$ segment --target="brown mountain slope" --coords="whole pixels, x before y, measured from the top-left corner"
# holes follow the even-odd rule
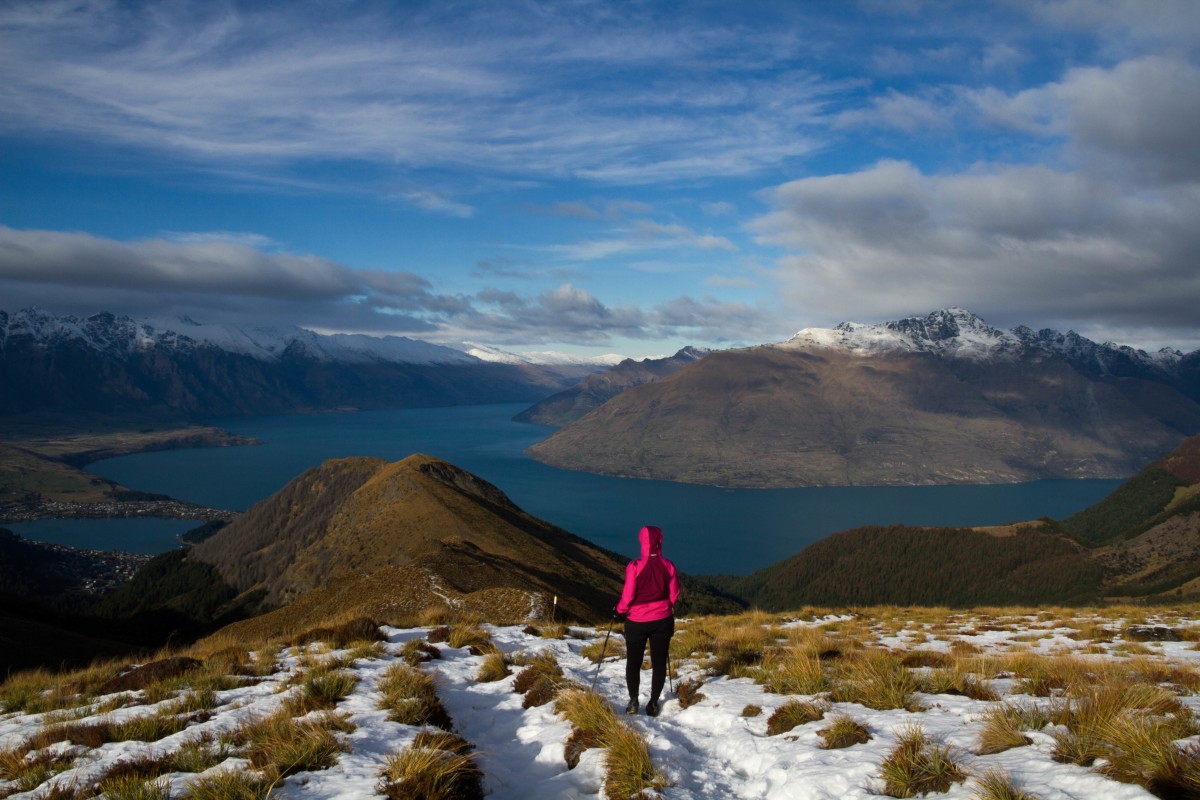
[[[533,457],[557,467],[626,476],[741,487],[1015,482],[1045,478],[1114,477],[1130,474],[1200,429],[1200,405],[1164,384],[1134,379],[1088,377],[1056,356],[1041,351],[1006,360],[946,359],[926,353],[898,353],[866,357],[841,350],[767,346],[714,353],[658,382],[630,389],[528,450]]]
[[[319,589],[327,597],[351,583],[393,569],[394,582],[375,580],[375,601],[412,605],[416,596],[424,606],[442,602],[441,595],[465,595],[490,589],[512,589],[559,597],[560,609],[578,618],[591,618],[609,607],[619,594],[624,562],[617,556],[523,512],[494,486],[444,461],[416,454],[396,463],[362,457],[330,461],[310,470],[191,551],[190,557],[212,564],[237,591],[264,590],[269,605],[283,605]],[[377,593],[392,593],[391,600]]]
[[[573,422],[629,388],[657,381],[705,356],[707,351],[687,346],[669,358],[635,360],[627,359],[600,374],[589,375],[573,386],[541,401],[515,416],[514,420],[558,427]]]

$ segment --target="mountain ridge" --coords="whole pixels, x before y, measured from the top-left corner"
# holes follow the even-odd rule
[[[34,308],[11,314],[0,310],[0,416],[57,415],[70,418],[105,417],[141,417],[153,419],[194,419],[225,416],[533,401],[566,387],[601,367],[595,364],[545,364],[488,362],[454,349],[406,338],[341,334],[323,335],[298,328],[204,325],[189,319],[176,320],[178,331],[103,312],[87,318],[58,317]]]
[[[1119,348],[1080,349],[1082,337],[1064,337],[1073,348],[1056,348],[1057,336],[1002,333],[963,309],[950,310],[873,327],[848,323],[836,329],[806,329],[785,343],[714,352],[658,381],[629,388],[527,450],[532,457],[556,467],[625,476],[751,488],[838,485],[895,485],[1018,482],[1045,478],[1126,477],[1200,429],[1200,352],[1135,358]]]

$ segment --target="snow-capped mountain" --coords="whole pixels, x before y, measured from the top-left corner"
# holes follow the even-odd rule
[[[1153,353],[1109,342],[1098,344],[1072,331],[1064,333],[1050,329],[1035,331],[1023,325],[1006,332],[993,327],[971,311],[951,306],[922,317],[915,317],[875,324],[844,322],[832,328],[805,328],[779,346],[798,349],[833,348],[864,356],[889,352],[925,352],[945,357],[984,360],[998,359],[1015,360],[1033,350],[1056,354],[1078,367],[1095,374],[1123,374],[1133,367],[1172,373],[1184,355],[1169,347]]]
[[[12,337],[28,337],[34,344],[53,345],[75,340],[97,351],[116,356],[124,356],[156,347],[180,351],[191,351],[198,347],[208,346],[265,361],[276,361],[285,353],[298,350],[316,360],[352,363],[461,364],[475,363],[477,359],[458,350],[400,336],[377,337],[349,334],[322,335],[299,327],[270,327],[201,323],[187,317],[135,320],[129,317],[103,313],[81,319],[73,316],[58,317],[32,307],[9,315],[0,310],[0,350]]]
[[[10,314],[0,311],[0,414],[41,413],[200,416],[278,413],[332,409],[385,408],[532,401],[561,390],[598,366],[488,362],[456,349],[398,336],[378,337],[347,334],[324,335],[300,328],[206,324],[187,318],[137,320],[105,313],[83,318],[53,315],[35,308]]]

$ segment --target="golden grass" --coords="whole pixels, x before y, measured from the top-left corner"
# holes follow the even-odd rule
[[[824,749],[841,749],[857,744],[867,743],[871,737],[869,730],[864,724],[844,714],[840,714],[831,718],[829,725],[819,730],[818,734],[822,739]]]
[[[390,800],[475,800],[483,797],[481,782],[482,775],[472,755],[440,747],[415,745],[388,757],[376,789]]]
[[[505,655],[500,652],[493,652],[485,655],[477,673],[476,680],[482,683],[498,681],[508,677],[511,673]]]
[[[652,761],[646,741],[635,729],[619,720],[602,737],[602,744],[606,748],[605,761],[605,774],[603,785],[605,795],[610,799],[639,797],[647,790],[654,792],[665,788],[668,784],[665,774]]]
[[[932,792],[947,792],[953,783],[964,782],[967,773],[955,762],[951,749],[945,746],[934,744],[919,725],[911,725],[897,731],[898,743],[881,764],[880,772],[885,784],[885,793],[891,797],[908,798]]]
[[[767,736],[773,736],[788,732],[801,725],[820,720],[824,717],[825,710],[822,706],[812,703],[790,700],[776,709],[768,719]]]
[[[1037,796],[1024,791],[1017,787],[1010,776],[998,770],[988,770],[977,778],[978,783],[974,790],[974,800],[1041,800]]]
[[[764,658],[758,673],[758,679],[767,691],[779,694],[794,694],[813,695],[827,691],[830,685],[824,670],[824,661],[800,645],[789,648],[777,648],[770,651]]]
[[[451,627],[447,642],[450,647],[457,648],[475,647],[481,650],[495,647],[491,635],[480,626],[472,624],[459,624]]]
[[[1028,730],[1040,730],[1049,720],[1042,720],[1040,725],[1035,724],[1038,720],[1032,716],[1030,709],[1035,707],[1005,703],[990,708],[984,712],[983,725],[979,732],[979,742],[976,751],[980,755],[993,754],[1030,744],[1031,740],[1024,732]]]
[[[204,775],[191,782],[183,796],[183,800],[265,800],[270,794],[275,785],[275,781],[264,778],[250,771],[236,770],[227,770]]]
[[[389,712],[388,718],[393,721],[411,725],[433,725],[448,730],[452,727],[450,718],[436,693],[435,677],[405,663],[397,663],[388,668],[381,677],[377,688],[382,696],[378,706]]]
[[[580,655],[594,664],[598,664],[602,658],[607,659],[625,659],[626,651],[624,644],[618,641],[610,639],[607,643],[601,638],[584,646],[580,651]]]
[[[836,702],[854,702],[872,709],[881,710],[906,708],[910,710],[920,710],[912,695],[920,688],[919,680],[903,665],[902,659],[896,655],[885,651],[873,650],[864,652],[840,664],[834,682],[832,697]]]

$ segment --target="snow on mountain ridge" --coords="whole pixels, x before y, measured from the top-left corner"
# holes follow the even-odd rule
[[[838,349],[862,356],[891,352],[928,352],[944,357],[980,360],[1009,360],[1030,349],[1050,352],[1103,373],[1114,372],[1123,360],[1145,368],[1167,373],[1173,371],[1184,355],[1176,349],[1164,348],[1152,354],[1139,349],[1110,342],[1099,344],[1072,331],[1064,333],[1050,329],[1035,331],[1023,325],[1006,332],[992,327],[976,314],[958,307],[949,307],[922,317],[913,317],[877,324],[843,322],[832,328],[804,328],[778,347],[800,349]]]
[[[188,317],[170,317],[135,320],[129,317],[103,313],[82,319],[71,316],[58,317],[36,308],[29,308],[11,314],[0,312],[0,349],[14,336],[28,336],[38,343],[48,346],[79,339],[92,349],[119,356],[156,347],[185,352],[201,346],[208,346],[266,361],[278,360],[286,351],[298,349],[317,360],[358,363],[465,364],[478,363],[479,359],[455,349],[401,336],[374,337],[361,334],[321,334],[299,327],[257,327],[198,322]]]
[[[620,363],[625,357],[619,354],[610,353],[598,356],[579,356],[553,351],[548,351],[517,353],[474,342],[463,342],[462,347],[465,353],[481,360],[499,363],[516,364],[530,364],[543,366],[583,365],[607,367]]]
[[[1016,335],[993,328],[972,312],[955,306],[920,317],[912,317],[880,324],[844,322],[831,329],[805,328],[780,346],[803,349],[811,348],[844,349],[858,355],[868,355],[891,351],[930,352],[949,356],[981,360],[1012,354],[1022,343]]]

